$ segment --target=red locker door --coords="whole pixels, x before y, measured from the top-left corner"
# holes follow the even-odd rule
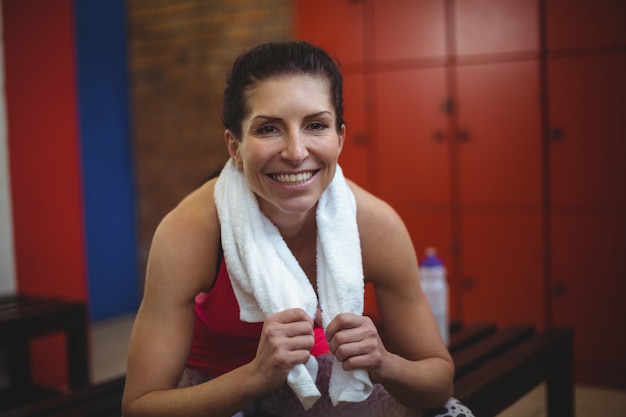
[[[444,100],[446,91],[445,76],[445,69],[441,67],[381,72],[376,74],[374,102],[376,152],[379,169],[376,173],[376,185],[375,190],[379,196],[390,202],[429,205],[437,205],[448,204],[450,200],[450,187],[447,128],[447,116],[441,109],[441,104]]]
[[[538,210],[542,203],[542,152],[540,106],[539,63],[535,60],[516,62],[496,63],[456,67],[459,126],[460,130],[457,141],[459,148],[460,200],[463,205],[514,205],[518,208]]]
[[[367,102],[365,91],[366,75],[360,72],[344,74],[344,120],[346,124],[347,133],[339,160],[346,176],[365,189],[371,190],[370,173],[372,164],[371,143],[373,136],[368,130],[366,121],[367,109]]]
[[[458,0],[454,3],[456,20],[455,31],[456,48],[458,56],[528,52],[536,52],[539,48],[539,12],[537,0]]]
[[[549,96],[552,133],[551,150],[552,203],[556,206],[626,206],[626,142],[623,137],[626,126],[626,53],[550,59],[549,64]]]
[[[379,168],[375,175],[375,193],[388,202],[398,211],[408,228],[417,254],[421,257],[426,247],[435,246],[447,265],[452,265],[452,239],[450,173],[449,154],[448,117],[441,107],[446,95],[445,67],[433,67],[417,69],[377,72],[375,81],[374,108],[376,161]],[[451,293],[451,316],[459,319],[459,312],[456,306],[456,283],[453,275],[449,274]]]
[[[373,27],[375,60],[379,63],[386,61],[430,59],[434,58],[441,62],[445,57],[446,51],[445,28],[445,2],[441,1],[388,0],[373,0]]]
[[[459,183],[461,259],[461,281],[465,288],[462,301],[463,317],[466,321],[491,320],[501,324],[529,323],[542,327],[545,320],[544,297],[542,219],[542,145],[541,140],[539,66],[535,60],[456,67],[457,83],[459,135],[457,139]]]
[[[545,322],[545,313],[543,267],[542,215],[538,213],[527,213],[511,211],[487,212],[474,212],[467,210],[462,216],[461,234],[462,238],[463,278],[461,284],[465,289],[461,300],[463,312],[462,317],[467,322],[494,322],[502,326],[521,323],[534,325],[541,329]]]
[[[605,47],[626,46],[626,5],[623,0],[567,0],[565,1],[546,1],[547,32],[548,50],[576,49]]]
[[[575,355],[577,376],[581,382],[617,385],[626,388],[626,336],[626,327],[623,310],[623,297],[626,292],[626,263],[623,258],[626,250],[626,145],[624,141],[626,106],[626,53],[580,56],[549,60],[550,96],[550,115],[553,134],[551,144],[551,164],[553,260],[553,274],[554,292],[553,315],[555,323],[575,328]]]
[[[325,49],[332,56],[338,58],[341,64],[359,64],[363,62],[363,45],[364,21],[363,16],[366,1],[334,0],[299,0],[294,3],[295,11],[295,34],[298,39],[305,40]]]
[[[553,323],[574,328],[574,348],[577,380],[585,383],[617,386],[626,389],[626,322],[624,318],[624,296],[626,292],[626,263],[624,256],[626,252],[626,209],[619,212],[600,214],[566,213],[554,215],[552,221],[555,295],[553,299]]]

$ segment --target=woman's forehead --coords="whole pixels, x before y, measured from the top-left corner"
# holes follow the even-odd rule
[[[317,109],[317,111],[326,110],[334,110],[331,98],[330,83],[326,78],[308,75],[298,75],[274,77],[259,81],[251,88],[246,93],[246,99],[249,110],[254,113],[268,111],[272,110],[289,109],[294,106],[301,107],[311,107]]]

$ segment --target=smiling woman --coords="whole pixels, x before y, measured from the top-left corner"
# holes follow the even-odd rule
[[[160,224],[153,239],[144,294],[131,339],[123,409],[125,417],[159,415],[214,416],[250,415],[321,416],[420,416],[450,401],[454,365],[439,333],[419,283],[417,262],[410,238],[400,218],[391,207],[345,178],[337,162],[347,130],[343,121],[342,77],[335,63],[324,51],[307,43],[294,41],[259,45],[236,59],[225,90],[223,115],[225,144],[231,156],[219,177],[209,181],[185,198]],[[362,316],[364,283],[373,283],[386,336],[384,344],[371,318]],[[454,415],[472,416],[470,411],[454,401]]]
[[[260,209],[275,222],[282,222],[284,213],[305,214],[311,210],[334,176],[338,158],[343,141],[345,128],[342,124],[339,130],[334,130],[336,115],[328,93],[329,85],[326,79],[309,75],[294,75],[274,77],[257,84],[248,95],[247,105],[251,109],[241,122],[243,134],[238,138],[230,128],[225,133],[228,150],[237,167],[242,169],[253,192],[259,196]]]

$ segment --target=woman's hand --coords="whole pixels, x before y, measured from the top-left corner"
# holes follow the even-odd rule
[[[263,376],[267,384],[267,393],[279,388],[285,383],[288,372],[297,364],[303,364],[307,362],[310,356],[310,351],[314,344],[313,321],[303,309],[289,309],[266,318],[263,327],[255,359],[251,363],[256,371]]]
[[[326,330],[326,336],[329,342],[330,350],[342,364],[342,368],[347,371],[358,369],[367,369],[373,382],[377,382],[381,367],[387,352],[376,327],[370,318],[349,313],[343,313],[336,316],[331,322]]]

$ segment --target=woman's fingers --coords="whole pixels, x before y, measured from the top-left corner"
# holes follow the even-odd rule
[[[379,367],[383,353],[384,347],[374,324],[369,318],[346,313],[337,316],[329,325],[327,331],[327,337],[329,340],[329,346],[331,351],[340,362],[345,370],[351,370],[360,368],[375,369]]]
[[[256,357],[263,361],[266,361],[266,365],[289,368],[298,363],[304,363],[309,359],[310,351],[314,344],[313,321],[302,309],[290,309],[268,317],[265,321]]]

